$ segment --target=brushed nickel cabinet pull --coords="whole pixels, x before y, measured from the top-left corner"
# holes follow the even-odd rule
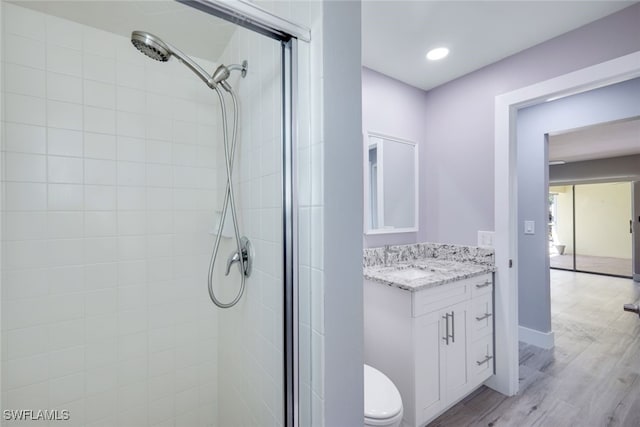
[[[446,326],[445,337],[441,338],[446,341],[446,345],[449,345],[449,336],[450,338],[449,331],[449,320],[448,322],[449,317],[449,313],[447,313],[443,316],[442,317],[445,321]]]
[[[480,366],[485,363],[489,362],[492,358],[493,360],[493,356],[488,355],[481,361],[476,361],[477,365]]]
[[[486,287],[492,284],[490,280],[487,280],[487,281],[481,284],[477,284],[475,285],[478,289]]]
[[[453,311],[451,312],[452,324],[452,334],[451,339],[452,337],[452,342],[455,343],[455,312]]]
[[[485,313],[485,314],[479,317],[476,317],[477,322],[478,321],[481,321],[486,319],[492,316],[492,313]]]

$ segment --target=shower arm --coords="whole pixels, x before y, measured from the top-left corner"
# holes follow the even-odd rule
[[[240,64],[232,64],[227,66],[228,71],[240,71],[243,78],[246,77],[248,66],[248,62],[249,61],[245,60]]]

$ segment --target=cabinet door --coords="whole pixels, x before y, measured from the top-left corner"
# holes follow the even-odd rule
[[[440,315],[439,311],[415,318],[416,325],[414,338],[415,346],[415,378],[416,400],[416,412],[417,424],[421,424],[435,415],[441,410],[442,392],[440,372],[441,358],[440,346],[444,336],[442,332]]]
[[[467,359],[468,347],[468,333],[467,329],[468,315],[468,303],[467,301],[449,307],[440,312],[441,335],[448,338],[440,341],[440,357],[441,361],[443,394],[446,401],[449,402],[463,396],[466,391],[469,380],[469,376]]]

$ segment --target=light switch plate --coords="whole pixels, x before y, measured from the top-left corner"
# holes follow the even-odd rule
[[[535,233],[535,221],[529,220],[525,220],[524,223],[524,234],[530,235],[534,235]]]

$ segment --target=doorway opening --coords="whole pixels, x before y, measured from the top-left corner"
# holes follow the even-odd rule
[[[495,220],[496,280],[495,284],[496,294],[496,361],[499,357],[505,362],[496,365],[496,375],[491,387],[505,394],[512,395],[518,392],[519,365],[518,361],[519,311],[518,307],[519,291],[518,277],[520,265],[512,261],[517,258],[519,243],[518,235],[517,160],[517,146],[516,137],[517,115],[520,109],[537,104],[551,97],[564,96],[632,79],[640,75],[639,59],[640,51],[619,58],[589,67],[530,86],[497,96],[495,101]]]

